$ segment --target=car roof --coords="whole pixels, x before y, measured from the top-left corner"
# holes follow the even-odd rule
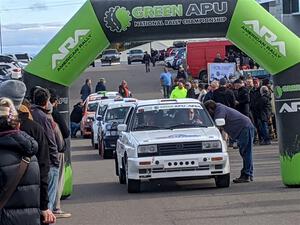
[[[177,104],[186,104],[193,103],[202,104],[199,101],[199,100],[187,98],[183,99],[161,99],[145,100],[141,100],[137,102],[137,106],[139,107],[140,106],[155,105],[172,104],[170,103]]]
[[[133,98],[127,98],[125,99],[121,100],[123,101],[116,101],[109,103],[108,107],[111,108],[117,108],[125,106],[132,106],[137,105],[138,100],[137,100]]]
[[[101,98],[104,97],[112,97],[108,99],[112,99],[116,97],[120,96],[118,92],[112,91],[102,91],[100,92],[94,93],[88,96],[87,101],[86,99],[87,103],[89,103],[95,101],[101,100],[105,100],[107,98]]]

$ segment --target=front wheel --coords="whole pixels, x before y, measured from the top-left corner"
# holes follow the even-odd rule
[[[126,179],[127,189],[128,193],[139,193],[140,191],[141,182],[140,180],[136,180],[130,179],[128,177],[128,164],[126,159],[125,171],[126,169]]]
[[[215,183],[218,189],[219,188],[226,188],[230,186],[230,174],[226,174],[224,175],[216,176],[215,179]]]
[[[118,169],[119,173],[118,171],[119,175],[119,183],[122,184],[126,184],[126,173],[125,169],[123,169],[125,168],[124,163],[122,163],[123,167],[124,168],[121,168],[118,166]]]
[[[118,165],[118,161],[116,153],[115,152],[115,157],[114,155],[115,161],[115,170],[116,176],[119,176],[119,170]]]
[[[128,193],[138,193],[140,192],[140,188],[141,182],[140,180],[136,180],[128,179],[127,182],[127,189]]]

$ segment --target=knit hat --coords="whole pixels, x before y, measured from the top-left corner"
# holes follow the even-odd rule
[[[16,80],[8,80],[6,81],[5,81],[0,84],[0,97],[6,97],[12,100],[16,109],[19,109],[25,96],[26,92],[26,86],[22,81]]]

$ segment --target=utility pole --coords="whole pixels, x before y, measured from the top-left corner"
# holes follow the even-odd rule
[[[0,17],[0,50],[2,55],[3,53],[3,49],[2,36],[2,31],[1,18],[1,14]]]

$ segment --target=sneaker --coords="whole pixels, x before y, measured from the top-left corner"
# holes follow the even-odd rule
[[[61,210],[55,210],[57,211],[53,211],[53,213],[56,217],[57,218],[70,218],[72,214],[71,213],[67,213]]]
[[[233,183],[249,183],[250,181],[254,181],[252,180],[254,179],[248,176],[240,176],[239,178],[235,178],[233,181]]]

